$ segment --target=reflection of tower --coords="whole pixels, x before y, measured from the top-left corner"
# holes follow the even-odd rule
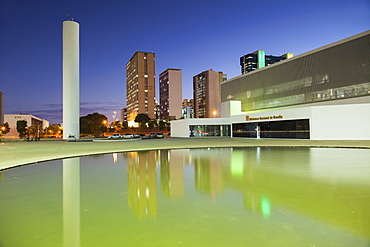
[[[63,22],[63,139],[67,139],[69,135],[74,135],[78,140],[79,136],[79,83],[80,85],[79,78],[79,24],[74,21],[69,20]]]
[[[155,218],[157,213],[156,196],[156,151],[144,151],[140,152],[131,152],[127,154],[128,168],[128,203],[130,207],[139,219],[149,216]]]
[[[199,151],[198,157],[194,157],[195,171],[195,180],[196,188],[205,193],[213,195],[222,191],[223,191],[224,186],[223,182],[222,169],[217,158],[217,155],[214,159],[211,154],[214,150],[204,150]],[[202,153],[207,154],[202,158]]]
[[[173,150],[169,151],[164,149],[161,153],[161,162],[160,166],[161,176],[161,188],[162,192],[168,196],[168,197],[173,198],[183,197],[184,193],[184,173],[183,169],[184,155],[184,150]]]
[[[63,241],[65,247],[76,247],[80,246],[80,158],[73,158],[69,159],[64,159],[63,162]]]

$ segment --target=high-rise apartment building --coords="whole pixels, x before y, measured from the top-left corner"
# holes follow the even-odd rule
[[[182,106],[182,69],[171,69],[169,68],[160,74],[159,78],[160,96],[159,95],[160,101],[160,119],[165,120],[172,120],[181,118]]]
[[[240,59],[241,73],[244,74],[255,70],[259,68],[262,68],[280,61],[293,57],[293,53],[288,53],[281,56],[265,55],[265,51],[261,50],[258,50],[254,52],[249,54],[243,55]]]
[[[127,108],[124,108],[120,109],[120,121],[123,122],[127,122]]]
[[[220,72],[215,71],[211,69],[203,72],[193,77],[193,86],[194,110],[195,118],[206,118],[217,117],[217,104],[221,102],[220,97],[220,83],[227,80],[227,75]]]
[[[141,113],[147,114],[151,119],[155,119],[155,53],[147,52],[141,52],[137,51],[132,57],[126,65],[126,98],[127,116],[127,120],[130,126],[135,125],[134,120],[137,115]]]

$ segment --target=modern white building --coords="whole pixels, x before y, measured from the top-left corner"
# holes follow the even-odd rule
[[[221,83],[221,102],[219,109],[222,118],[217,119],[185,119],[171,122],[171,135],[179,137],[202,136],[223,136],[253,138],[290,138],[320,140],[370,140],[370,46],[370,30],[297,56],[234,78]]]
[[[27,127],[34,126],[39,126],[40,130],[44,130],[45,128],[49,127],[49,121],[40,118],[32,115],[30,114],[4,114],[4,122],[7,122],[9,126],[10,130],[5,136],[7,138],[19,138],[19,134],[17,131],[17,121],[20,121],[25,120],[27,123]]]

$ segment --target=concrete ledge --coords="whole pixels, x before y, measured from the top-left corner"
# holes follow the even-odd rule
[[[18,142],[4,142],[0,143],[0,170],[4,170],[20,166],[58,159],[99,154],[134,151],[165,149],[209,148],[222,147],[309,147],[342,148],[361,148],[370,149],[370,140],[343,141],[331,140],[333,141],[282,139],[252,139],[240,138],[218,137],[209,137],[207,138],[175,138],[153,139],[132,141],[78,142],[56,141]]]

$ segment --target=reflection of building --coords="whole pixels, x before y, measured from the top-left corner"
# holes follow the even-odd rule
[[[144,151],[142,152],[131,152],[127,153],[127,157],[128,181],[128,203],[131,209],[136,215],[139,219],[144,218],[149,216],[155,218],[157,213],[156,186],[156,151]]]
[[[203,72],[193,77],[193,86],[194,112],[196,118],[209,118],[217,116],[217,104],[220,103],[220,83],[226,80],[226,75],[221,72],[217,72],[211,69]]]
[[[202,122],[196,122],[191,119],[176,120],[171,122],[171,135],[175,137],[191,137],[191,129],[196,129],[200,126],[215,126],[228,125],[232,129],[231,136],[236,137],[257,137],[257,127],[261,138],[291,138],[321,140],[370,140],[370,129],[367,125],[370,121],[370,66],[369,62],[370,52],[369,46],[370,30],[359,34],[274,64],[231,79],[221,83],[221,102],[219,106],[221,118],[217,122],[210,119],[202,119]],[[235,108],[241,109],[236,113]]]
[[[160,120],[170,120],[177,119],[181,118],[182,93],[182,69],[168,69],[160,74],[159,79],[159,84],[160,92],[159,96],[160,100]]]
[[[137,114],[143,113],[148,115],[150,119],[155,119],[155,54],[148,52],[139,52],[139,51],[134,54],[130,60],[126,65],[126,96],[127,118],[130,126],[134,125],[134,120]]]
[[[207,156],[214,150],[210,151],[205,149],[201,150],[198,150],[198,154],[192,153],[194,159],[195,179],[195,185],[197,189],[207,194],[214,196],[224,190],[224,185],[222,173],[222,167],[219,161],[217,155],[215,158]],[[206,157],[203,157],[205,153]]]
[[[45,129],[45,128],[49,127],[49,123],[47,120],[39,118],[30,114],[5,114],[4,116],[5,122],[8,122],[10,130],[10,132],[5,136],[8,138],[17,138],[19,137],[19,133],[17,131],[17,121],[21,121],[23,120],[27,121],[27,127],[34,126],[38,126],[40,131]]]
[[[184,196],[184,172],[183,170],[184,154],[183,150],[161,150],[161,164],[160,168],[161,176],[161,188],[162,192],[170,198],[178,198]]]
[[[261,50],[258,50],[254,52],[249,54],[243,55],[240,59],[241,73],[244,74],[255,70],[259,68],[262,68],[280,61],[293,57],[293,53],[288,53],[281,56],[265,55],[265,51]]]

